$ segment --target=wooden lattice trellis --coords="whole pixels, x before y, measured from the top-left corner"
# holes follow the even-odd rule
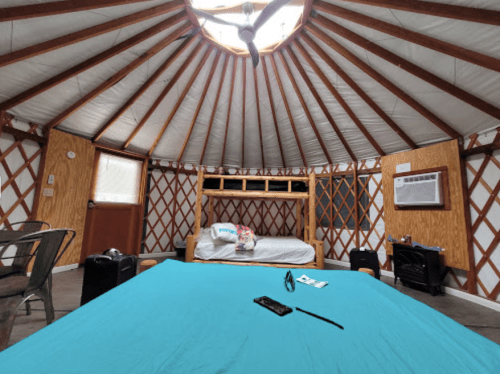
[[[317,238],[324,241],[325,249],[325,258],[347,262],[349,259],[349,253],[352,248],[362,246],[377,251],[382,248],[385,238],[381,171],[380,170],[381,158],[369,163],[365,161],[332,167],[328,170],[325,166],[318,175],[317,184]],[[381,264],[382,268],[390,269],[390,262],[386,255]],[[366,231],[362,224],[365,220],[369,227]],[[353,182],[356,177],[357,184]],[[329,225],[324,225],[325,221]]]
[[[469,201],[471,209],[471,220],[476,278],[479,294],[495,301],[500,301],[500,197],[500,151],[488,150],[484,153],[468,157],[466,164],[468,179],[468,185]],[[470,137],[470,141],[467,148],[469,150],[483,146],[477,134]],[[460,278],[453,270],[451,276],[459,288],[466,290],[468,286],[466,281]],[[500,128],[498,128],[491,143],[500,142]]]
[[[30,220],[33,216],[33,206],[34,194],[38,179],[38,168],[42,152],[42,145],[34,141],[19,135],[14,131],[7,131],[10,129],[14,129],[13,118],[6,114],[0,117],[0,125],[2,142],[0,152],[0,162],[2,184],[1,188],[2,196],[0,210],[0,225],[8,225],[13,221],[12,216],[17,221]],[[30,123],[28,133],[31,134],[36,134],[37,125]]]
[[[7,114],[0,113],[0,173],[2,185],[1,190],[2,196],[0,200],[0,227],[16,222],[30,220],[35,216],[34,208],[36,187],[39,182],[39,168],[43,147],[45,140],[36,135],[37,125],[29,124],[27,132],[21,131],[14,126],[14,121],[13,117]],[[38,138],[41,142],[34,141]]]

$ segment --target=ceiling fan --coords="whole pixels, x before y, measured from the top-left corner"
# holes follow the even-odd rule
[[[250,2],[242,3],[242,11],[247,17],[245,24],[239,24],[223,20],[201,10],[190,7],[193,12],[199,16],[206,19],[217,23],[236,27],[238,30],[238,36],[246,44],[252,58],[253,66],[256,67],[259,62],[259,53],[253,41],[258,30],[264,24],[281,8],[290,2],[292,0],[274,0],[269,3],[266,6],[262,11],[253,24],[250,23],[250,16],[254,11],[254,5]]]

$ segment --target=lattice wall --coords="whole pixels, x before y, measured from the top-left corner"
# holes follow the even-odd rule
[[[21,139],[2,131],[0,138],[0,170],[1,186],[0,209],[0,228],[15,222],[28,220],[32,218],[35,190],[38,179],[38,174],[42,151],[42,146],[34,141],[30,140]],[[0,113],[0,129],[4,126],[36,134],[37,125],[29,125],[20,122],[7,115],[3,118]]]
[[[500,303],[500,149],[492,152],[478,154],[468,157],[466,163],[468,186],[469,190],[475,266],[477,277],[477,286],[478,294]],[[471,136],[465,148],[470,149],[494,142],[500,141],[500,128],[495,131],[480,136],[476,135]],[[465,290],[467,289],[467,278],[465,272],[454,270],[447,280],[449,285]]]
[[[316,170],[317,173],[333,173],[332,178],[317,178],[317,204],[322,209],[317,209],[317,238],[324,241],[325,251],[325,258],[347,262],[349,261],[349,253],[352,248],[363,246],[378,252],[382,268],[390,270],[390,263],[385,253],[384,243],[385,237],[385,230],[383,208],[383,190],[381,173],[374,173],[366,174],[366,171],[380,168],[380,159],[368,161],[362,161],[358,163],[340,164],[327,169]],[[355,166],[357,171],[358,190],[356,195],[353,179]],[[357,217],[358,225],[355,224],[356,218],[356,203],[358,208]],[[324,220],[328,214],[330,219]]]

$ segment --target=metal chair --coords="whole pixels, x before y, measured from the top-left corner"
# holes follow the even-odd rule
[[[18,243],[16,252],[13,256],[13,261],[11,265],[0,267],[0,278],[13,275],[26,275],[26,269],[32,257],[32,252],[34,241],[29,242]],[[22,231],[28,233],[35,232],[51,228],[49,223],[41,221],[23,221],[14,223],[3,228],[2,231],[13,230],[17,226],[22,226],[21,229],[15,231]],[[2,258],[7,250],[8,246],[6,246],[0,250],[0,259]]]
[[[51,293],[51,283],[49,277],[55,265],[64,253],[73,240],[76,234],[75,230],[69,229],[54,229],[40,232],[32,233],[26,235],[16,241],[26,241],[35,238],[41,242],[37,248],[33,268],[30,276],[11,276],[0,279],[0,351],[6,348],[13,326],[17,312],[23,303],[35,295],[40,297],[44,302],[47,324],[51,324],[54,319],[54,311]],[[62,247],[67,236],[66,244]]]
[[[26,270],[33,255],[32,251],[35,241],[30,242],[19,243],[15,246],[17,247],[15,254],[13,256],[13,261],[10,266],[0,266],[0,279],[8,276],[17,275],[22,275],[26,276]],[[49,223],[42,221],[19,221],[3,227],[2,231],[20,231],[30,233],[52,228]],[[31,315],[31,310],[29,300],[26,303],[26,311],[27,315]],[[2,259],[9,245],[0,250],[0,259]]]

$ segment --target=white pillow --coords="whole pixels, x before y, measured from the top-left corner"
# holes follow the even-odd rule
[[[231,223],[216,223],[211,226],[211,235],[214,240],[222,240],[228,242],[234,242],[234,243],[238,242],[238,238],[237,229],[235,225]]]

